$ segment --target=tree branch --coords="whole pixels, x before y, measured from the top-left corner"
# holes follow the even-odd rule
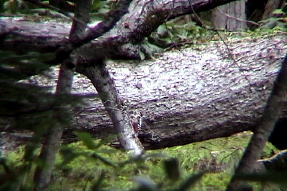
[[[133,154],[138,155],[142,154],[145,151],[135,132],[132,126],[128,111],[121,100],[116,89],[114,81],[110,75],[105,63],[101,60],[93,62],[91,67],[84,67],[78,68],[78,72],[82,73],[89,78],[99,94],[101,100],[105,108],[113,123],[113,125],[117,132],[119,141],[124,148],[133,152]],[[80,65],[83,66],[83,64]]]
[[[256,162],[260,157],[261,152],[265,145],[274,127],[276,122],[280,116],[280,112],[283,108],[282,107],[282,102],[286,101],[287,87],[287,54],[283,60],[282,65],[275,82],[274,81],[273,89],[269,98],[266,106],[260,123],[254,131],[254,133],[246,149],[242,158],[239,163],[233,176],[226,190],[233,191],[237,190],[241,183],[236,177],[239,173],[247,173],[252,172],[254,166]]]
[[[22,52],[24,50],[30,51],[31,49],[35,50],[56,51],[56,56],[47,64],[57,64],[64,60],[73,50],[75,50],[74,54],[83,53],[87,58],[92,57],[104,58],[131,59],[140,59],[139,51],[142,47],[136,44],[141,42],[144,38],[148,36],[160,25],[173,18],[184,15],[207,10],[226,3],[234,1],[235,0],[199,0],[195,1],[181,0],[149,1],[139,0],[135,1],[127,0],[119,0],[116,9],[110,11],[105,19],[94,27],[78,35],[68,41],[64,39],[53,43],[57,46],[48,46],[39,36],[39,41],[42,40],[42,47],[39,47],[39,43],[33,43],[36,39],[30,40],[31,44],[26,47],[20,46],[29,41],[28,37],[25,42],[17,41],[17,35],[11,39],[8,38],[6,44],[4,43],[2,48],[9,48],[14,51],[16,43]],[[88,43],[92,40],[102,36],[105,33],[103,37],[92,43]],[[14,32],[23,33],[19,27],[19,32],[16,28]],[[32,33],[27,32],[26,36]],[[132,54],[128,52],[131,50]]]

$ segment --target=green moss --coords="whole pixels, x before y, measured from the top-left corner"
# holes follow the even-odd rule
[[[146,158],[136,159],[131,159],[128,153],[116,149],[105,145],[93,150],[86,147],[83,143],[79,142],[63,146],[60,153],[57,157],[57,163],[49,190],[61,190],[66,191],[90,190],[91,187],[102,174],[104,179],[101,185],[102,189],[106,190],[111,189],[128,190],[137,186],[133,177],[146,177],[151,180],[164,189],[172,189],[177,187],[192,174],[205,170],[206,172],[200,181],[193,186],[193,190],[224,190],[227,184],[235,166],[239,160],[249,140],[251,133],[247,132],[229,137],[214,139],[196,143],[153,151],[147,151]],[[179,162],[180,177],[176,182],[168,179],[163,166],[164,160],[169,158],[176,158]],[[7,155],[11,163],[21,164],[21,158],[24,154],[22,147],[17,151],[12,152]],[[262,155],[266,158],[275,151],[273,146],[268,143]],[[27,181],[32,181],[32,178],[28,178]],[[95,141],[96,145],[100,141]]]

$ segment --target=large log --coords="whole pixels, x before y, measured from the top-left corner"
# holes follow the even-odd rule
[[[265,37],[228,40],[228,48],[221,41],[212,41],[205,44],[193,46],[189,48],[167,52],[150,61],[129,61],[115,62],[109,61],[108,65],[123,101],[127,106],[127,110],[132,112],[136,110],[143,114],[143,126],[139,136],[146,147],[155,149],[170,146],[180,145],[203,140],[226,136],[251,129],[257,125],[269,94],[281,61],[285,53],[286,43],[284,36],[276,35]],[[99,138],[104,138],[108,135],[116,133],[99,99],[95,96],[86,99],[86,105],[75,109],[74,123],[76,129],[89,131]],[[54,36],[47,32],[37,33],[40,25],[34,25],[36,29],[32,35],[38,38],[33,39],[35,46],[30,43],[31,47],[37,47],[36,45],[48,44],[53,41],[49,47],[54,50],[53,43],[58,42],[64,42],[67,29],[59,29],[63,32]],[[74,85],[74,93],[89,94],[95,94],[95,90],[87,79],[79,75]],[[10,40],[5,43],[13,43],[17,42],[19,46],[27,44],[30,38],[24,38],[20,37],[19,41],[15,41],[15,36],[20,36],[22,26],[18,22]],[[55,85],[48,78],[46,85]],[[14,20],[9,23],[13,27]],[[66,130],[68,134],[73,130]],[[25,40],[21,45],[21,39]],[[57,29],[58,25],[52,28]]]
[[[166,52],[151,60],[145,61],[108,61],[108,66],[113,77],[120,95],[128,110],[132,113],[135,111],[143,113],[143,123],[142,130],[139,135],[146,148],[153,149],[185,144],[220,137],[229,136],[239,132],[253,129],[259,121],[264,107],[280,65],[281,60],[284,56],[286,47],[286,39],[280,35],[257,38],[234,39],[227,41],[228,48],[220,41],[211,41],[204,44],[192,46],[188,48]],[[116,133],[91,83],[83,75],[76,75],[73,92],[91,97],[85,99],[86,105],[75,109],[74,123],[77,130],[84,130],[90,132],[97,138],[103,138]],[[69,138],[71,130],[67,130],[65,135]],[[49,79],[44,84],[53,85]],[[55,79],[58,72],[54,71]]]
[[[61,46],[68,42],[69,31],[71,26],[71,23],[64,22],[60,23],[52,20],[48,22],[37,22],[33,21],[20,17],[1,17],[0,20],[0,35],[2,32],[3,39],[0,39],[0,45],[1,50],[5,50],[12,51],[19,53],[24,53],[33,51],[36,52],[52,52]]]

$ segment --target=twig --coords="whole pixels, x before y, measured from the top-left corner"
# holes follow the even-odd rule
[[[261,25],[257,23],[252,21],[245,20],[235,17],[223,12],[221,9],[217,8],[216,9],[221,13],[227,17],[233,19],[237,21],[246,23],[258,26],[259,26]]]
[[[228,55],[229,58],[232,59],[232,60],[237,67],[238,67],[239,71],[244,71],[237,62],[233,55],[232,51],[231,50],[229,47],[229,45],[225,42],[223,38],[220,34],[218,30],[209,28],[210,27],[207,27],[197,14],[194,10],[191,4],[190,0],[189,1],[190,5],[193,13],[199,22],[201,22],[203,28],[208,29],[206,30],[211,30],[215,32],[221,40],[225,46],[229,54]],[[251,84],[251,83],[247,76],[243,74],[244,77],[249,84]]]

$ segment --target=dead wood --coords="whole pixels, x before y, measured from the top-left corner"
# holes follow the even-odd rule
[[[243,182],[236,178],[237,174],[244,173],[252,172],[253,168],[260,157],[261,153],[267,142],[273,130],[276,123],[280,117],[281,110],[283,109],[282,104],[286,100],[287,88],[287,57],[285,56],[273,86],[272,91],[268,99],[262,115],[262,119],[257,127],[252,131],[254,132],[236,169],[235,168],[235,173],[232,177],[226,189],[226,190],[231,191],[238,190],[239,185]]]
[[[68,32],[57,27],[56,21],[52,27],[41,22],[40,25],[37,25],[39,32],[37,33],[33,24],[28,22],[23,22],[19,25],[12,20],[7,22],[1,19],[0,24],[5,23],[10,30],[9,36],[3,44],[2,49],[17,51],[52,51],[56,51],[56,58],[51,63],[58,64],[70,54],[76,48],[76,54],[81,54],[88,58],[94,57],[103,58],[117,58],[140,59],[139,50],[145,49],[138,44],[160,25],[169,20],[183,15],[190,14],[211,9],[218,6],[235,0],[205,0],[193,1],[179,0],[149,1],[138,0],[136,1],[123,0],[119,1],[120,5],[118,10],[111,11],[111,14],[107,16],[105,20],[97,24],[76,38],[68,40],[61,35],[54,36],[53,30],[63,33]],[[101,36],[108,31],[101,39],[88,44],[92,40]],[[128,13],[124,15],[125,11],[129,4]],[[51,34],[44,37],[41,34]],[[67,54],[67,56],[61,56],[60,54]],[[2,33],[2,28],[0,28],[0,33]],[[20,35],[20,39],[16,38]],[[86,43],[86,46],[81,46]]]
[[[221,42],[215,41],[181,50],[174,50],[163,54],[152,60],[141,62],[137,61],[109,62],[108,66],[112,74],[121,97],[127,108],[131,112],[137,110],[143,113],[143,126],[139,136],[146,147],[152,149],[185,144],[197,141],[227,136],[240,132],[253,129],[258,123],[274,80],[285,52],[286,46],[286,39],[281,35],[262,38],[250,38],[230,40],[227,47]],[[161,11],[163,18],[168,19],[191,12],[190,4],[173,4],[175,0],[170,1],[161,1],[165,6],[161,4],[151,5],[151,1],[137,1],[129,10],[136,10],[124,16],[118,23],[115,29],[100,39],[77,49],[73,54],[79,54],[86,59],[101,57],[139,59],[139,51],[140,45],[136,44],[124,46],[129,40],[134,39],[134,43],[139,42],[147,35],[155,29],[157,25],[165,21],[154,17],[158,12],[149,15],[146,10]],[[67,43],[68,29],[59,23],[49,24],[42,23],[30,25],[25,21],[12,20],[3,21],[10,31],[1,48],[6,50],[31,51],[54,51],[59,47]],[[99,138],[104,138],[108,135],[116,133],[100,101],[97,97],[86,99],[86,105],[75,109],[76,113],[74,119],[75,129],[89,131]],[[96,92],[91,84],[85,78],[78,76],[74,88],[74,92],[90,94]],[[193,10],[198,11],[211,8],[216,4],[207,5],[208,1],[193,1],[199,6],[194,6]],[[183,11],[166,12],[173,6],[178,9],[186,7]],[[141,13],[137,6],[141,3],[145,5]],[[148,23],[142,17],[154,22]],[[135,21],[135,16],[139,16],[139,20]],[[47,79],[49,85],[54,85]],[[25,28],[25,24],[30,26]]]
[[[154,149],[185,144],[220,137],[228,136],[240,132],[253,129],[258,124],[273,83],[279,69],[286,45],[284,36],[279,36],[255,38],[236,39],[228,41],[229,49],[220,41],[212,41],[208,43],[180,50],[174,50],[163,54],[152,60],[146,61],[134,61],[108,62],[108,67],[114,79],[121,98],[130,112],[139,111],[143,114],[143,126],[139,135],[146,148]],[[74,123],[77,130],[83,130],[91,132],[95,137],[104,138],[115,132],[109,119],[97,95],[85,99],[86,105],[75,109]],[[77,74],[74,85],[73,92],[89,95],[95,93],[95,89],[85,77]],[[65,134],[70,136],[71,130],[67,130]],[[48,81],[48,85],[53,85]],[[231,57],[235,58],[236,62]]]

